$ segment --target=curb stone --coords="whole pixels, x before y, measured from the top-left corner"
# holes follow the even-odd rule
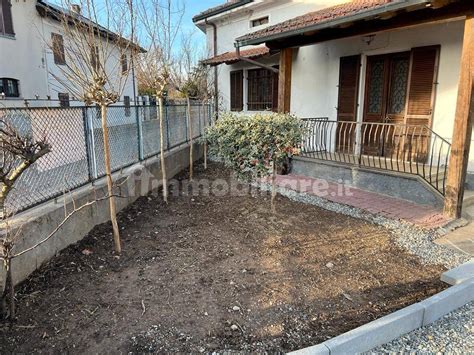
[[[465,305],[474,300],[474,277],[467,281],[449,288],[425,300],[407,307],[326,341],[320,344],[290,353],[295,355],[326,354],[325,347],[329,350],[329,354],[341,354],[366,352],[387,343],[423,326],[434,322],[449,313]]]
[[[463,306],[474,299],[474,278],[473,278],[465,282],[449,288],[419,303],[424,309],[423,326],[430,324],[447,314]]]

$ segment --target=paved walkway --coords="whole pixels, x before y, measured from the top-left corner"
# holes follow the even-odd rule
[[[451,232],[442,238],[436,240],[435,243],[442,245],[461,252],[474,257],[474,223],[472,222],[466,226],[462,227]]]
[[[391,219],[402,220],[423,228],[428,229],[439,227],[450,221],[443,216],[442,211],[426,205],[421,205],[408,201],[351,187],[344,185],[323,180],[289,174],[291,175],[277,176],[277,185],[281,187],[285,187],[299,192],[303,192],[323,198],[333,202],[342,204],[365,210],[371,213],[377,214]]]

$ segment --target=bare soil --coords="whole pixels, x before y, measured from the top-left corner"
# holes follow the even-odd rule
[[[152,195],[142,198],[120,214],[124,251],[120,258],[114,256],[110,224],[99,225],[81,242],[68,248],[34,274],[17,289],[18,318],[16,322],[0,324],[0,353],[17,352],[75,353],[206,352],[229,350],[265,352],[285,352],[316,344],[439,292],[445,287],[438,279],[444,267],[422,265],[418,258],[395,246],[388,231],[370,223],[279,197],[276,215],[269,210],[269,196],[247,194],[243,196],[174,196],[166,206],[159,196]],[[212,164],[206,172],[198,166],[196,179],[229,179],[230,173],[217,164]]]

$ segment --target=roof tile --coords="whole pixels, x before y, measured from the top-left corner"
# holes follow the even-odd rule
[[[238,62],[239,60],[235,51],[231,52],[227,52],[208,59],[201,62],[204,64],[213,66],[225,63],[230,64]],[[270,48],[264,46],[257,47],[248,49],[240,51],[240,55],[245,58],[254,59],[262,57],[270,53]]]
[[[237,38],[237,41],[245,41],[263,38],[274,35],[296,30],[305,28],[309,26],[326,22],[352,15],[384,6],[391,3],[399,2],[405,0],[352,0],[352,1],[313,12],[288,20],[255,32]]]

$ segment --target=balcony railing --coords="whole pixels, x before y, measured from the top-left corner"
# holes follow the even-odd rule
[[[420,176],[441,194],[445,195],[447,168],[451,147],[449,142],[424,125],[360,122],[330,121],[326,118],[303,119],[308,130],[303,145],[302,156],[307,157],[350,164],[360,166],[411,174]]]

